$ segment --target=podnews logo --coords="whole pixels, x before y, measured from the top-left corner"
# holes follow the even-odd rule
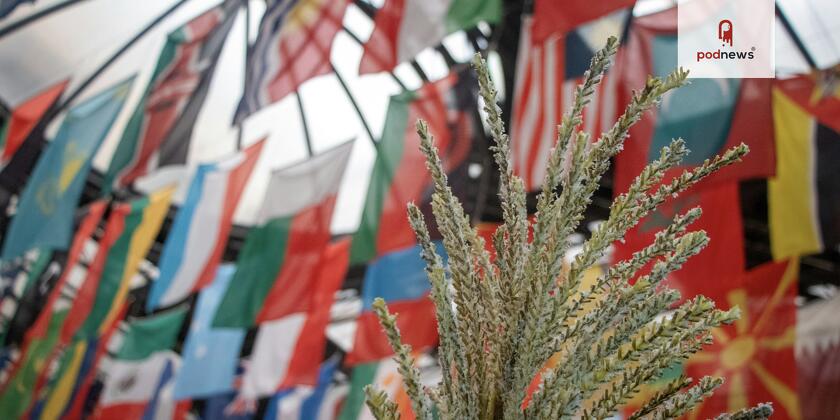
[[[749,51],[726,51],[719,49],[715,51],[697,51],[696,56],[696,61],[699,62],[706,60],[754,60],[756,48],[752,47]],[[721,43],[723,48],[734,48],[734,27],[733,22],[729,19],[724,19],[719,21],[717,28],[717,38]]]

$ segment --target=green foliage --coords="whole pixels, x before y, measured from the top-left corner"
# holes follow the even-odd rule
[[[738,310],[722,311],[702,295],[684,303],[667,316],[660,316],[680,300],[680,294],[662,283],[666,276],[704,248],[709,240],[704,232],[686,232],[688,226],[702,215],[698,207],[676,217],[668,228],[658,233],[653,243],[609,268],[591,287],[582,287],[583,273],[598,262],[612,244],[669,197],[675,196],[715,171],[740,160],[749,150],[744,144],[662,183],[666,171],[677,166],[688,152],[682,139],[673,140],[612,204],[609,217],[583,246],[583,251],[569,263],[565,260],[570,245],[567,239],[577,228],[612,158],[619,152],[631,126],[647,111],[658,104],[665,93],[686,84],[687,72],[679,69],[663,79],[649,78],[611,129],[594,141],[578,129],[582,114],[618,47],[614,37],[594,58],[582,84],[576,88],[574,103],[558,127],[557,143],[551,151],[534,221],[528,219],[524,183],[512,173],[509,142],[496,101],[496,91],[482,58],[477,54],[474,61],[490,132],[494,140],[493,156],[500,173],[500,195],[504,222],[493,235],[494,259],[448,185],[446,174],[425,122],[418,121],[417,130],[434,184],[432,209],[449,258],[446,267],[432,244],[423,215],[413,203],[408,205],[409,219],[420,244],[436,310],[440,339],[439,360],[443,378],[434,389],[422,386],[407,345],[402,344],[395,320],[381,299],[374,306],[394,350],[413,409],[419,419],[506,419],[605,418],[614,415],[643,385],[657,379],[664,370],[687,359],[711,341],[711,329],[737,320]],[[703,378],[696,383],[682,376],[649,399],[632,418],[675,418],[691,410],[724,381],[718,378]],[[382,393],[368,388],[368,405],[378,419],[398,419],[397,406]],[[767,405],[726,418],[766,418],[772,410]],[[650,262],[653,269],[630,286],[629,279]],[[541,383],[525,405],[527,389],[537,375]],[[551,356],[558,355],[560,362],[545,368]]]

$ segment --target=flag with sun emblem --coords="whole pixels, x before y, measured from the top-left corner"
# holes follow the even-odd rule
[[[709,294],[723,310],[738,305],[741,309],[741,318],[733,324],[713,331],[714,343],[686,362],[686,375],[697,378],[708,375],[725,377],[726,381],[717,391],[691,414],[688,419],[713,417],[722,412],[734,411],[764,402],[772,402],[774,409],[773,419],[801,419],[799,403],[797,395],[797,375],[794,348],[796,337],[796,307],[794,301],[797,294],[799,260],[794,259],[783,262],[765,264],[746,273],[742,287],[722,292],[717,296]]]

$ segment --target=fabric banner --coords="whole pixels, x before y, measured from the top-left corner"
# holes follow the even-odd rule
[[[259,216],[258,225],[250,230],[238,257],[233,282],[237,286],[226,291],[213,323],[215,327],[247,328],[257,323],[308,310],[312,297],[313,288],[331,235],[330,227],[337,194],[354,143],[348,142],[299,164],[278,170],[272,173]]]
[[[603,0],[595,2],[584,0],[569,0],[561,2],[553,0],[534,0],[534,18],[533,39],[539,43],[554,34],[567,32],[587,22],[609,14],[617,10],[633,7],[637,0]]]
[[[250,54],[243,96],[236,113],[234,122],[238,123],[250,115],[265,107],[281,100],[289,94],[297,91],[300,86],[308,80],[332,71],[330,55],[334,38],[341,29],[344,16],[349,0],[272,0],[267,3],[267,8],[260,24],[258,37]]]
[[[160,274],[152,286],[146,305],[148,311],[174,304],[211,283],[227,243],[234,213],[246,184],[257,161],[265,141],[261,140],[234,156],[219,163],[202,164],[198,167],[183,203],[176,216],[164,245],[159,265]]]
[[[230,328],[213,328],[211,324],[225,293],[229,288],[236,267],[227,263],[219,266],[216,279],[200,293],[193,315],[189,332],[182,351],[183,361],[180,371],[175,383],[174,394],[176,399],[191,399],[223,394],[233,391],[234,381],[241,348],[246,331],[242,329]]]
[[[20,104],[13,110],[9,120],[5,123],[0,131],[0,144],[4,145],[1,161],[7,163],[41,119],[47,110],[55,104],[62,94],[67,86],[68,80],[65,80],[47,88]]]
[[[374,420],[375,418],[365,403],[366,397],[363,389],[368,385],[373,385],[388,394],[390,400],[398,403],[400,420],[412,420],[416,418],[411,407],[411,403],[398,370],[397,363],[391,359],[384,360],[365,364],[354,367],[351,377],[350,389],[345,403],[342,408],[339,420]]]
[[[774,118],[778,164],[776,176],[768,181],[768,198],[771,251],[775,260],[821,252],[825,249],[830,249],[840,244],[840,191],[837,187],[837,181],[840,177],[840,168],[836,163],[840,158],[840,114],[833,113],[840,101],[840,95],[819,97],[819,87],[813,81],[812,76],[802,76],[797,78],[778,82],[773,94]],[[814,102],[807,98],[816,97]]]
[[[799,261],[794,259],[785,262],[765,264],[747,272],[737,286],[707,295],[715,300],[722,310],[738,305],[743,314],[734,324],[716,329],[713,333],[715,341],[686,362],[686,374],[697,379],[707,375],[723,376],[727,381],[699,406],[689,418],[706,418],[724,412],[732,412],[764,402],[772,402],[774,410],[773,417],[781,419],[800,419],[801,415],[797,392],[797,376],[794,349],[796,337],[796,310],[797,282],[799,270]]]
[[[474,144],[483,140],[484,132],[476,119],[477,84],[471,69],[464,68],[436,82],[424,85],[415,92],[405,92],[391,97],[368,188],[360,225],[352,241],[351,264],[366,263],[379,256],[414,245],[416,240],[408,222],[406,204],[411,201],[417,203],[429,219],[431,215],[430,201],[433,190],[429,173],[425,166],[425,158],[420,149],[420,140],[416,132],[416,121],[421,118],[428,123],[448,175],[453,184],[453,190],[463,203],[470,189],[465,181],[470,154]],[[440,236],[431,225],[433,239]]]
[[[90,169],[92,159],[121,109],[134,79],[130,78],[87,100],[71,109],[65,118],[58,132],[38,162],[20,198],[17,212],[11,223],[4,239],[2,259],[6,260],[23,255],[27,251],[36,247],[55,250],[64,250],[70,241],[72,233],[73,216]]]
[[[359,74],[366,74],[393,70],[398,64],[411,60],[425,49],[440,44],[446,35],[460,30],[474,27],[481,21],[496,23],[501,19],[502,5],[501,0],[386,0],[375,16],[373,33],[364,45],[364,53],[360,63]]]
[[[727,167],[712,175],[694,189],[700,189],[716,184],[754,178],[766,178],[774,174],[776,167],[772,126],[771,79],[692,79],[691,84],[664,95],[661,107],[649,111],[630,131],[630,138],[625,142],[624,149],[615,159],[615,194],[623,193],[645,165],[659,156],[661,148],[668,145],[674,138],[682,138],[691,152],[679,167],[672,169],[666,176],[666,181],[688,168],[692,168],[742,142],[750,146],[750,152],[741,163]],[[668,76],[677,66],[676,7],[662,12],[636,18],[630,29],[627,40],[618,55],[612,74],[617,77],[618,109],[622,110],[629,101],[633,90],[641,89],[650,75],[661,77]]]
[[[333,378],[341,360],[337,357],[332,357],[324,362],[320,369],[317,386],[313,387],[303,386],[280,392],[271,399],[264,418],[278,420],[335,420],[338,415],[338,409],[349,389],[348,384],[333,384]]]
[[[200,15],[168,35],[166,42],[161,52],[145,93],[128,123],[105,176],[104,193],[108,193],[112,187],[127,186],[156,167],[186,163],[194,125],[208,92],[223,45],[234,22],[241,4],[241,0],[227,0],[220,5]]]

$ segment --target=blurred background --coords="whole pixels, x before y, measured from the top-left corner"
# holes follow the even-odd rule
[[[418,117],[427,120],[438,143],[451,184],[478,230],[489,239],[501,219],[494,169],[470,60],[476,51],[488,58],[513,144],[513,168],[525,181],[533,210],[555,129],[595,51],[612,35],[622,40],[619,52],[579,126],[595,138],[610,127],[648,74],[663,76],[676,67],[677,2],[672,0],[534,1],[490,0],[4,0],[0,2],[0,192],[2,247],[0,273],[0,418],[369,418],[361,389],[376,382],[400,402],[405,417],[412,416],[388,346],[370,309],[373,298],[381,295],[397,313],[404,339],[416,349],[425,381],[438,381],[435,353],[437,333],[425,275],[405,214],[405,204],[413,200],[431,219],[431,187],[413,127]],[[647,217],[598,265],[606,267],[646,245],[677,214],[699,205],[705,212],[695,228],[708,231],[712,244],[668,280],[686,296],[704,293],[723,307],[741,305],[744,320],[717,332],[715,345],[660,378],[662,383],[676,375],[724,375],[728,382],[693,415],[702,418],[772,400],[777,418],[840,419],[840,297],[836,294],[840,279],[840,4],[831,0],[777,0],[775,22],[776,79],[699,79],[669,96],[633,128],[572,241],[575,250],[609,214],[609,203],[672,138],[682,137],[692,151],[680,171],[744,141],[752,150],[743,163],[718,173]]]

